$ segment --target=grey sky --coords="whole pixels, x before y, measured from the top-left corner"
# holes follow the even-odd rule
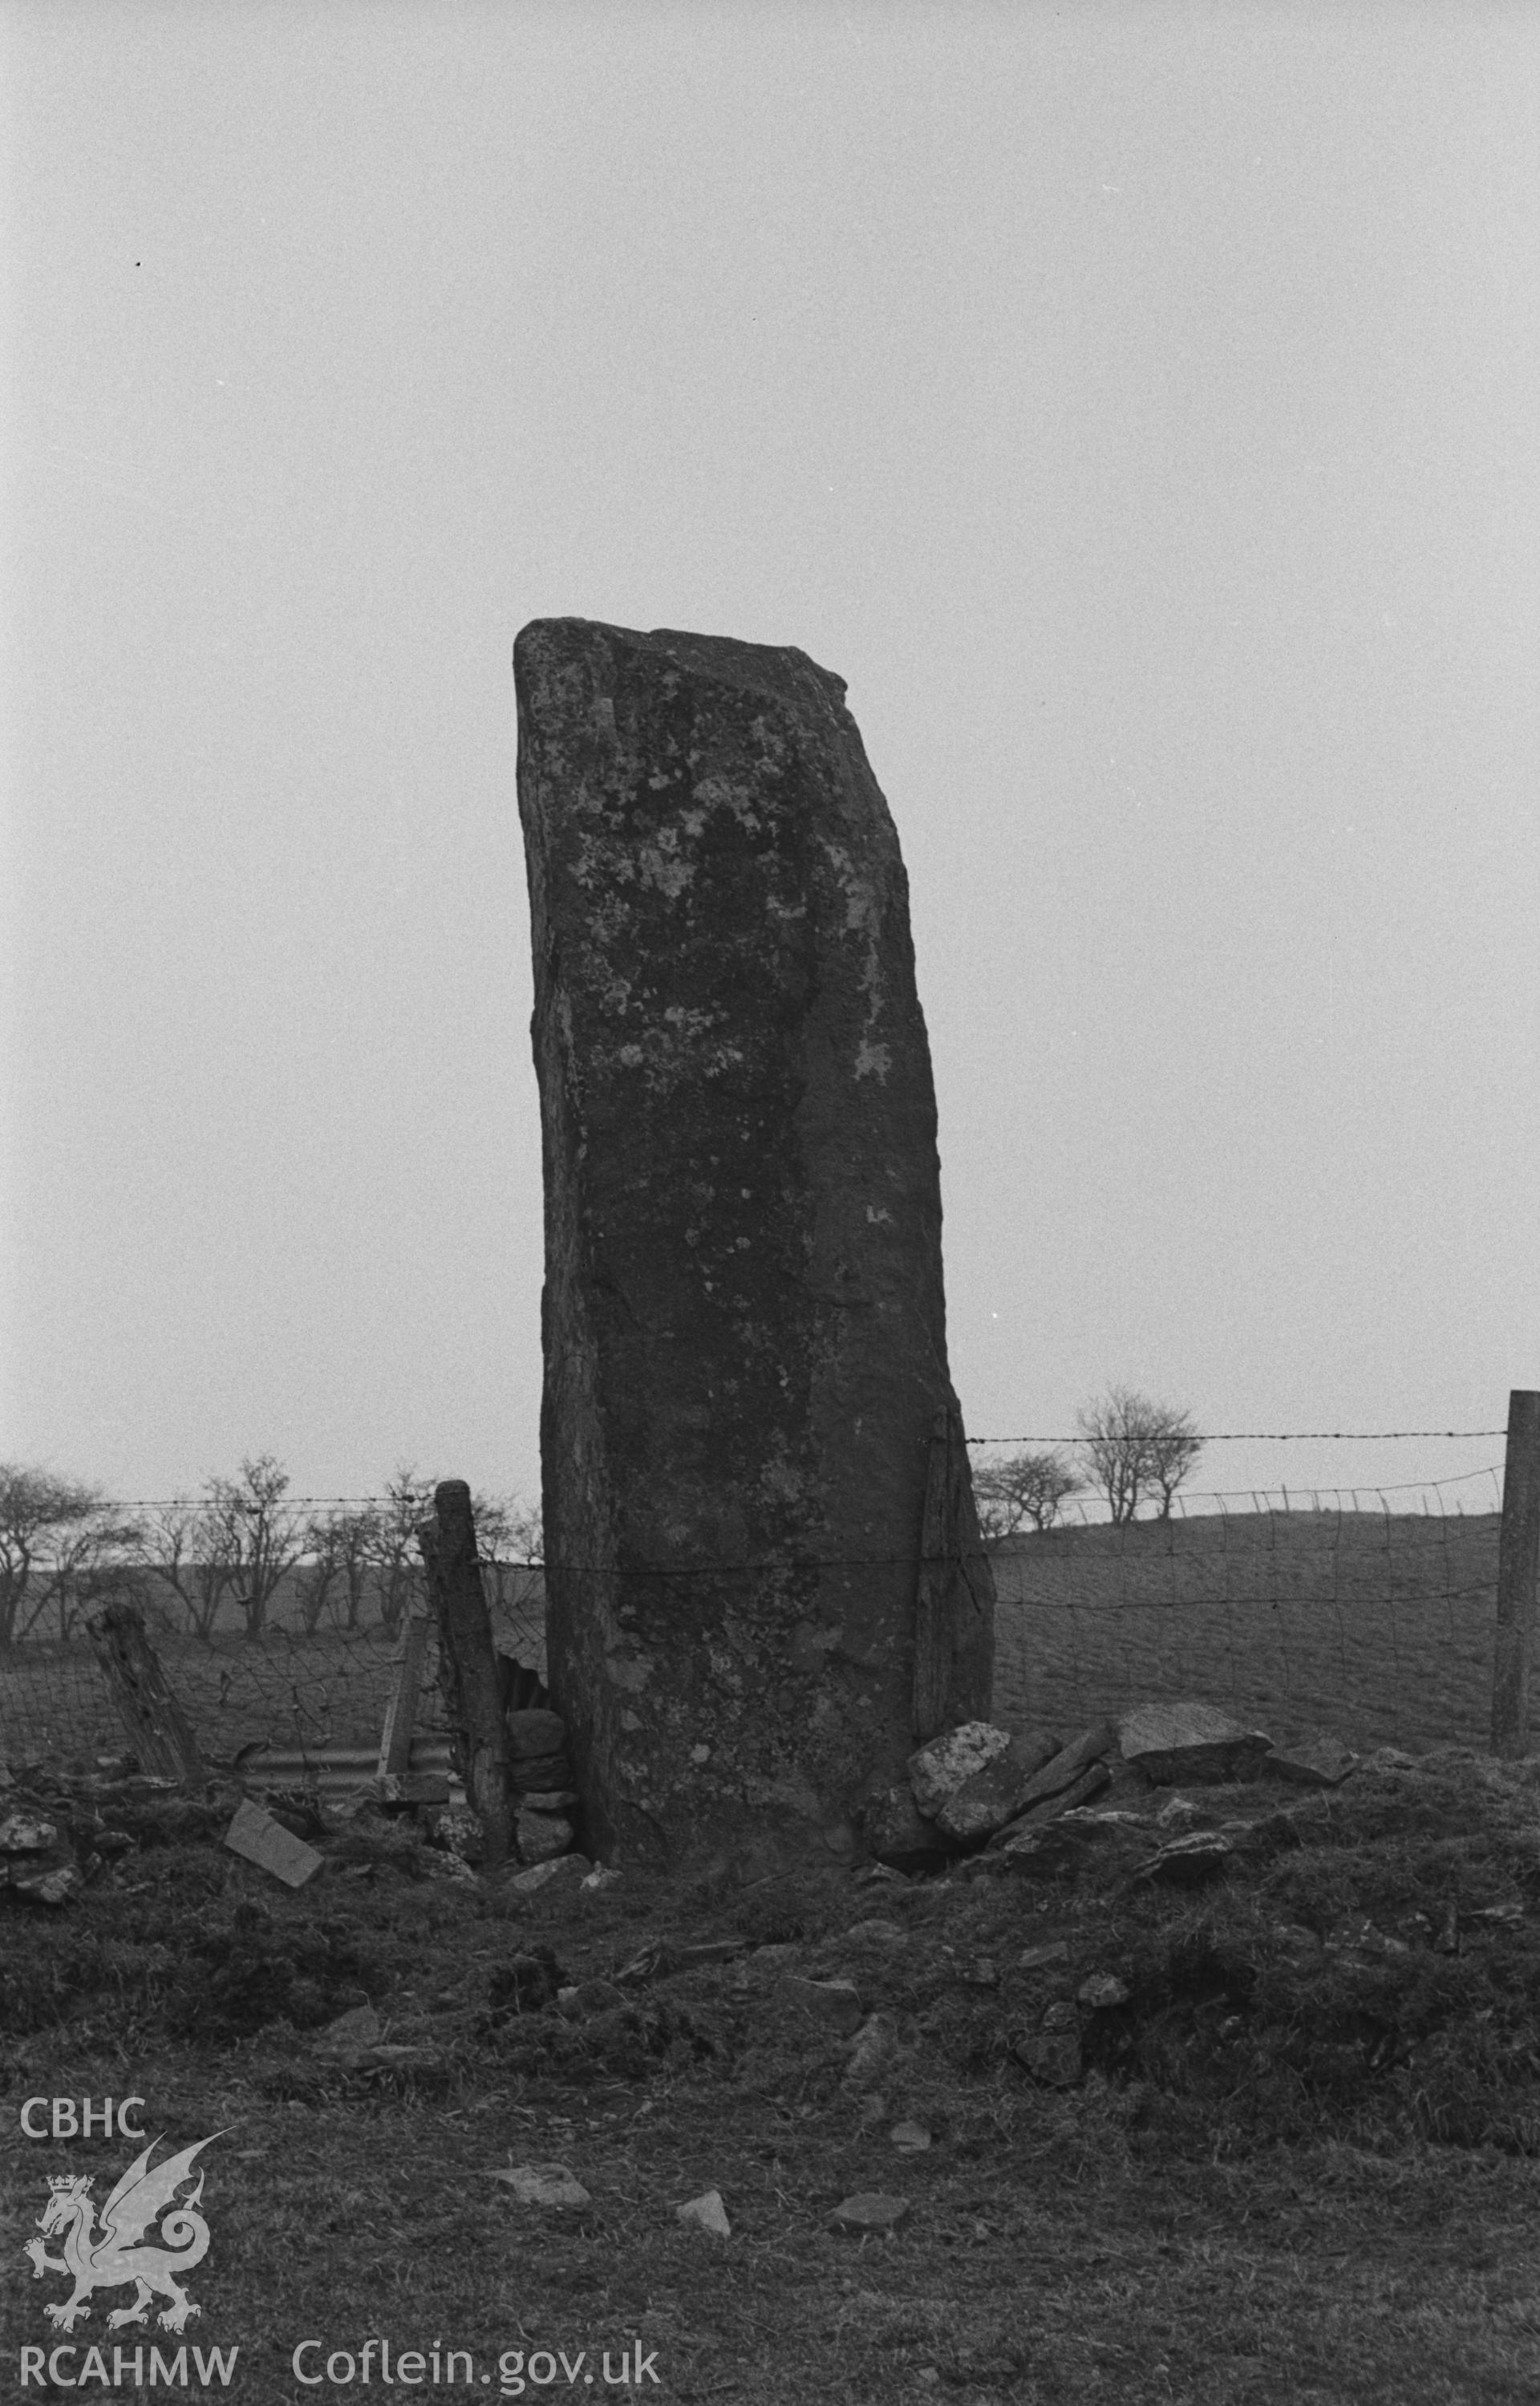
[[[970,1433],[1054,1435],[1109,1380],[1152,1388],[1219,1429],[1489,1428],[1540,1370],[1536,1011],[1540,12],[1531,7],[616,6],[6,6],[7,564],[8,1337],[0,1451],[158,1496],[271,1449],[307,1494],[374,1491],[394,1463],[536,1493],[541,1176],[510,646],[521,623],[558,612],[797,644],[841,676],[902,838],[939,1089],[952,1363]],[[1466,1446],[1216,1448],[1199,1487],[1434,1478],[1502,1457],[1493,1441]]]

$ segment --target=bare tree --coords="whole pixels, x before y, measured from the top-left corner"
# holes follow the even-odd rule
[[[146,1528],[142,1552],[144,1563],[179,1598],[194,1634],[209,1637],[227,1599],[238,1606],[249,1635],[264,1629],[273,1597],[304,1549],[305,1532],[297,1511],[283,1503],[290,1476],[273,1455],[243,1459],[237,1478],[210,1478],[199,1500],[177,1499],[159,1508]]]
[[[313,1633],[335,1592],[342,1605],[341,1628],[350,1631],[360,1628],[376,1540],[378,1515],[372,1507],[316,1514],[306,1522],[304,1553],[296,1574],[303,1621],[307,1631]]]
[[[288,1471],[270,1454],[244,1459],[236,1479],[212,1479],[206,1485],[203,1520],[217,1553],[232,1566],[231,1589],[246,1621],[247,1635],[256,1635],[265,1627],[273,1596],[299,1557],[304,1535],[297,1512],[282,1501],[290,1482]]]
[[[1117,1387],[1078,1412],[1078,1424],[1095,1483],[1106,1497],[1114,1524],[1133,1521],[1140,1501],[1154,1487],[1161,1492],[1160,1518],[1169,1519],[1173,1497],[1201,1453],[1202,1442],[1193,1430],[1191,1415],[1124,1388]]]
[[[433,1483],[421,1478],[413,1465],[399,1465],[387,1484],[386,1497],[374,1515],[368,1540],[369,1557],[375,1575],[384,1626],[394,1631],[409,1609],[414,1597],[421,1592],[422,1573],[416,1535],[417,1524],[432,1512]]]
[[[1083,1490],[1086,1483],[1062,1455],[1052,1451],[1025,1452],[983,1465],[974,1472],[972,1483],[981,1531],[986,1549],[992,1550],[1028,1522],[1039,1533],[1054,1524],[1067,1499]]]
[[[82,1606],[91,1600],[91,1585],[121,1575],[121,1558],[136,1544],[138,1526],[116,1514],[98,1488],[56,1477],[44,1469],[0,1464],[0,1647],[15,1644],[35,1630],[51,1605],[58,1609],[58,1635],[66,1638]]]
[[[501,1614],[516,1613],[529,1605],[532,1593],[541,1592],[533,1568],[543,1558],[541,1507],[525,1506],[518,1497],[475,1497],[473,1501],[473,1512],[489,1604]]]

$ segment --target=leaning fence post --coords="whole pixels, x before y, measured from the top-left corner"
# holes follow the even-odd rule
[[[408,1610],[399,1642],[395,1682],[384,1719],[376,1776],[406,1775],[410,1769],[411,1746],[426,1651],[429,1624],[427,1608]]]
[[[1510,1393],[1500,1534],[1491,1742],[1494,1754],[1512,1757],[1525,1753],[1528,1743],[1529,1680],[1535,1638],[1537,1572],[1540,1568],[1540,1392],[1517,1390]]]
[[[433,1514],[417,1525],[440,1639],[440,1672],[456,1765],[484,1832],[484,1869],[495,1869],[510,1855],[518,1856],[509,1776],[499,1670],[480,1572],[469,1486],[454,1479],[435,1487]]]
[[[108,1606],[88,1622],[89,1635],[138,1762],[145,1773],[193,1784],[201,1783],[206,1776],[196,1739],[148,1637],[140,1612],[131,1605],[117,1603]]]

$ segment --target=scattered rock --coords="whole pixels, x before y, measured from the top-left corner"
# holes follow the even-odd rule
[[[828,2220],[835,2229],[853,2233],[891,2230],[903,2221],[910,2211],[909,2201],[883,2192],[860,2192],[846,2198],[833,2211]]]
[[[914,1804],[922,1818],[940,1822],[942,1810],[956,1790],[987,1764],[1009,1750],[1012,1743],[1010,1733],[982,1721],[965,1722],[931,1740],[910,1757],[906,1768]]]
[[[1199,1887],[1226,1875],[1236,1851],[1232,1838],[1221,1832],[1205,1830],[1174,1839],[1140,1868],[1136,1876],[1139,1881],[1187,1888]]]
[[[781,1980],[780,1992],[786,2002],[801,2008],[841,2036],[854,2036],[862,2022],[862,2003],[855,1984],[847,1980],[820,1981],[787,1974]]]
[[[846,1940],[884,1945],[904,1944],[910,1934],[902,1926],[891,1920],[872,1917],[851,1926],[845,1933]]]
[[[569,1853],[530,1866],[512,1875],[505,1884],[508,1889],[520,1896],[529,1897],[545,1889],[555,1881],[570,1882],[574,1888],[592,1868],[588,1859],[580,1854]]]
[[[1157,1825],[1164,1829],[1179,1829],[1201,1819],[1202,1808],[1194,1801],[1179,1793],[1173,1796],[1160,1807],[1154,1818]]]
[[[508,2186],[520,2202],[555,2209],[581,2208],[591,2203],[590,2194],[564,2165],[554,2162],[524,2164],[492,2171],[488,2176]]]
[[[318,2035],[317,2044],[328,2048],[353,2050],[377,2045],[382,2036],[382,2025],[377,2012],[372,2004],[366,2003],[348,2010],[326,2026]]]
[[[1077,1991],[1077,2002],[1092,2010],[1107,2010],[1122,2005],[1128,2001],[1130,1989],[1116,1974],[1105,1974],[1091,1976],[1082,1983]]]
[[[1035,1802],[990,1838],[989,1847],[998,1847],[1012,1837],[1070,1815],[1106,1790],[1111,1777],[1107,1763],[1095,1760],[1081,1770],[1063,1790]]]
[[[82,1885],[82,1874],[72,1861],[29,1868],[13,1860],[10,1866],[9,1885],[13,1891],[50,1907],[63,1906],[78,1891]]]
[[[1387,1745],[1377,1749],[1366,1758],[1366,1767],[1378,1771],[1415,1771],[1418,1767],[1417,1759],[1405,1750]]]
[[[516,1833],[519,1851],[527,1866],[541,1863],[570,1851],[574,1834],[573,1825],[565,1816],[535,1810],[526,1799],[521,1804],[516,1817]]]
[[[59,1845],[61,1833],[56,1824],[25,1814],[12,1813],[0,1821],[0,1853],[13,1855],[45,1851]]]
[[[1109,1724],[1097,1724],[1066,1747],[1052,1741],[1012,1740],[1007,1755],[996,1758],[967,1780],[937,1813],[941,1827],[960,1838],[979,1838],[1022,1821],[1033,1808],[1051,1804],[1053,1800],[1081,1802],[1107,1786],[1111,1774],[1104,1769],[1091,1771],[1117,1748],[1116,1731]]]
[[[541,2012],[557,2000],[566,1985],[567,1975],[549,1946],[539,1946],[518,1953],[493,1970],[488,1986],[488,2008],[497,2018]]]
[[[892,2015],[877,2012],[868,2017],[856,2031],[850,2045],[848,2059],[841,2085],[848,2091],[857,2091],[870,2087],[881,2074],[897,2045],[897,2026]]]
[[[1295,1743],[1275,1744],[1264,1763],[1265,1772],[1301,1786],[1336,1787],[1358,1768],[1360,1757],[1334,1737],[1323,1734]]]
[[[323,1859],[318,1852],[288,1831],[261,1806],[247,1797],[238,1807],[223,1840],[227,1847],[294,1888],[301,1887],[321,1869]]]
[[[676,2219],[685,2224],[692,2224],[715,2236],[725,2238],[730,2236],[730,2226],[719,2190],[713,2188],[675,2209]]]
[[[1067,1961],[1069,1950],[1067,1943],[1061,1939],[1024,1947],[1017,1958],[1017,1969],[1023,1971],[1045,1969],[1054,1964]]]
[[[1013,2044],[1012,2052],[1035,2080],[1045,2086],[1059,2088],[1073,2086],[1081,2077],[1083,2066],[1075,2007],[1061,2002],[1048,2006],[1036,2031],[1022,2034]]]
[[[1136,1762],[1151,1781],[1165,1786],[1188,1780],[1219,1784],[1254,1776],[1270,1749],[1270,1741],[1264,1734],[1245,1728],[1216,1708],[1198,1701],[1144,1705],[1121,1717],[1116,1728],[1123,1759]]]
[[[593,1893],[601,1892],[622,1882],[623,1875],[618,1868],[600,1865],[584,1876],[580,1885],[584,1891]]]
[[[956,1849],[933,1820],[921,1814],[907,1782],[888,1788],[863,1811],[863,1829],[867,1846],[879,1860],[873,1872],[897,1877],[912,1871],[934,1869],[944,1863]]]
[[[932,2135],[926,2128],[911,2120],[902,2120],[894,2124],[889,2133],[890,2144],[902,2152],[915,2153],[928,2150],[932,2144]]]

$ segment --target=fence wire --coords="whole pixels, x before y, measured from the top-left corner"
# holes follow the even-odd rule
[[[1324,1726],[1352,1745],[1486,1744],[1491,1720],[1502,1469],[1494,1465],[1453,1479],[1369,1487],[1221,1491],[1178,1495],[1171,1518],[1113,1524],[1084,1497],[1071,1500],[1058,1526],[1005,1540],[993,1550],[996,1606],[994,1717],[1008,1727],[1066,1735],[1138,1701],[1201,1697],[1285,1739]],[[306,1630],[295,1598],[280,1590],[265,1629],[251,1635],[230,1614],[205,1636],[191,1635],[171,1602],[152,1606],[149,1633],[208,1761],[223,1763],[247,1746],[312,1749],[376,1744],[393,1682],[398,1627],[364,1611],[356,1626],[332,1612]],[[822,1557],[811,1550],[767,1560],[693,1558],[626,1570],[568,1562],[560,1578],[626,1584],[643,1612],[684,1644],[735,1596],[819,1599],[827,1612],[870,1576],[887,1592],[916,1575],[915,1557],[894,1552]],[[0,1753],[15,1764],[120,1751],[124,1736],[88,1638],[74,1635],[16,1645],[0,1656]],[[537,1564],[497,1562],[485,1565],[488,1600],[501,1649],[544,1677],[544,1576]],[[431,1642],[417,1721],[425,1739],[445,1730]]]

